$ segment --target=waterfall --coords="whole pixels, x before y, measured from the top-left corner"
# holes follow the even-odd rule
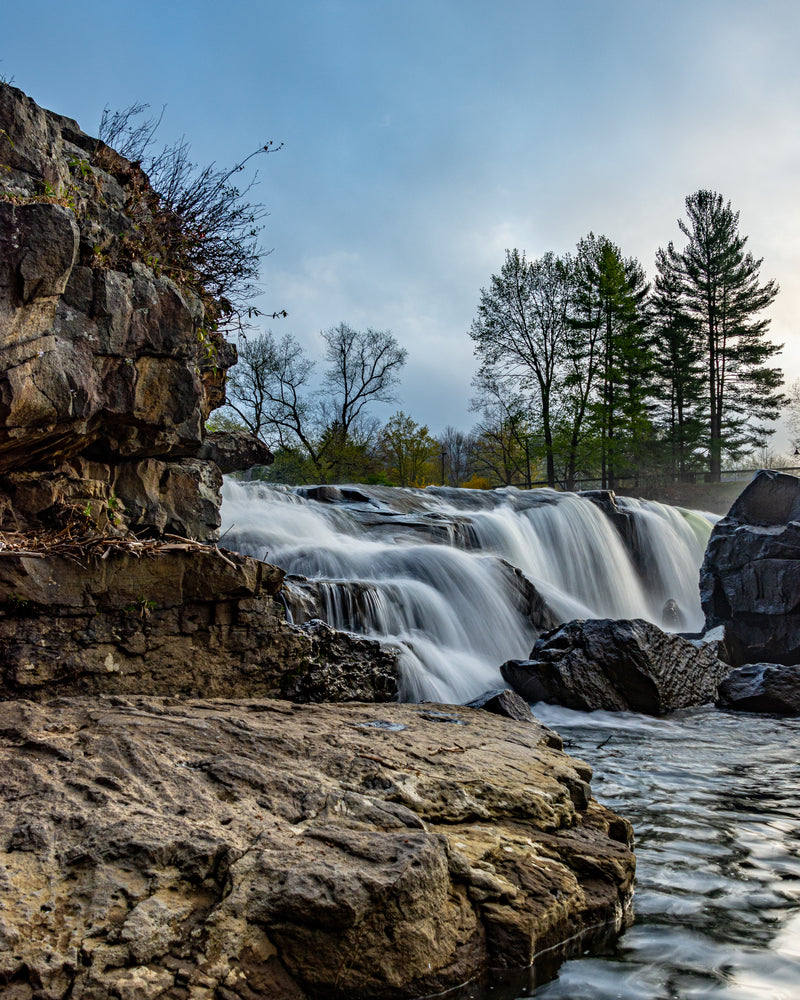
[[[289,574],[287,588],[331,625],[373,637],[395,646],[400,652],[402,698],[460,703],[501,684],[499,667],[506,659],[527,657],[539,627],[576,618],[644,618],[660,624],[666,600],[678,602],[684,630],[697,630],[703,625],[696,581],[714,516],[642,501],[542,490],[522,491],[512,488],[490,491],[431,488],[424,490],[359,487],[366,499],[342,504],[321,503],[287,487],[225,480],[222,513],[225,545],[277,565]],[[537,599],[533,587],[549,606],[540,620],[530,610]]]

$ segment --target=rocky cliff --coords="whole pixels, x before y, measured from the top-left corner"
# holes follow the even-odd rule
[[[0,444],[0,489],[5,499],[0,525],[17,529],[52,523],[62,526],[67,512],[98,525],[213,539],[219,525],[219,465],[204,455],[204,420],[224,399],[224,372],[236,360],[236,350],[216,333],[215,307],[188,278],[178,285],[153,250],[157,200],[140,168],[81,131],[74,121],[45,111],[14,87],[0,85]],[[267,450],[256,442],[251,444],[250,465],[271,460]]]
[[[544,948],[584,948],[594,934],[618,930],[626,918],[634,871],[630,827],[591,799],[588,767],[563,755],[558,738],[531,721],[515,722],[478,710],[430,706],[301,704],[325,700],[389,702],[397,696],[397,652],[313,621],[299,628],[285,622],[282,571],[216,546],[221,471],[270,459],[257,440],[206,437],[204,419],[223,398],[224,373],[236,354],[216,333],[215,304],[153,254],[158,202],[141,170],[64,118],[44,111],[18,90],[0,84],[0,686],[0,734],[4,763],[0,780],[0,996],[22,1000],[126,1000],[412,996],[455,986],[491,965],[526,966]]]

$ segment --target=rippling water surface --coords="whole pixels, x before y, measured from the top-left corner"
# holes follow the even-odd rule
[[[707,708],[658,720],[636,715],[584,714],[538,704],[534,714],[563,735],[567,751],[590,762],[594,766],[593,792],[599,800],[632,820],[636,833],[637,877],[634,924],[605,954],[585,957],[562,964],[556,979],[532,990],[538,1000],[758,1000],[798,1000],[800,996],[800,720],[728,714]],[[498,986],[488,996],[512,996]]]

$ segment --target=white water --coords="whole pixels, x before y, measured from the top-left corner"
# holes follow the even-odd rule
[[[333,625],[393,643],[401,650],[402,697],[460,703],[502,683],[498,667],[509,658],[527,658],[536,632],[524,611],[519,582],[507,563],[523,572],[562,621],[578,618],[644,618],[659,624],[666,599],[675,599],[683,614],[685,630],[698,630],[702,624],[697,585],[699,568],[714,518],[651,502],[626,500],[619,504],[632,517],[637,557],[631,555],[613,523],[598,506],[579,495],[546,491],[393,490],[363,487],[374,499],[373,504],[333,505],[303,499],[285,488],[226,480],[223,492],[223,544],[319,582],[320,616]]]

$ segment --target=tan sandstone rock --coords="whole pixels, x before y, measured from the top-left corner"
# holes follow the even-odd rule
[[[26,987],[19,997],[64,998],[202,996],[254,998],[409,997],[454,986],[487,966],[527,966],[541,950],[600,925],[620,929],[634,877],[630,826],[590,798],[589,767],[564,755],[554,734],[535,723],[518,723],[474,709],[424,705],[295,706],[270,700],[241,702],[109,697],[61,700],[40,706],[18,701],[0,704],[0,731],[5,762],[0,778],[5,807],[0,818],[0,888],[5,904],[0,931],[0,980]]]

